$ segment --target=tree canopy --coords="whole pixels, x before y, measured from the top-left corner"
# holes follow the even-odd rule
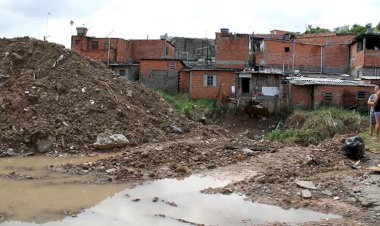
[[[330,30],[326,28],[322,28],[318,26],[308,25],[306,31],[305,30],[304,34],[313,34],[322,33],[331,32]]]

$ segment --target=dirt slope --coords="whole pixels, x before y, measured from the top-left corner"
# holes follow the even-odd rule
[[[198,124],[193,124],[173,110],[159,95],[138,84],[134,84],[123,79],[115,77],[102,63],[92,60],[62,46],[25,37],[12,39],[0,39],[0,156],[31,152],[42,146],[48,151],[57,153],[67,151],[75,153],[91,150],[98,134],[107,131],[111,133],[122,134],[130,141],[130,146],[147,142],[165,140],[197,128]]]

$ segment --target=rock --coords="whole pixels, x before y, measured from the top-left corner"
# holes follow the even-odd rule
[[[22,58],[23,57],[18,54],[14,52],[11,54],[11,58],[15,60],[21,60]]]
[[[15,156],[18,154],[13,150],[15,149],[9,148],[3,153],[7,156]]]
[[[252,150],[247,148],[243,148],[242,150],[245,155],[249,156],[253,156],[254,155],[254,151],[252,151]]]
[[[170,127],[172,131],[172,132],[177,133],[183,133],[184,131],[179,127],[173,124],[171,125],[170,126]]]
[[[308,189],[318,189],[314,186],[313,182],[309,181],[297,181],[296,184],[300,187]]]
[[[123,135],[121,134],[117,134],[99,133],[97,137],[97,141],[93,144],[95,148],[100,149],[114,148],[119,147],[123,147],[129,144],[129,140]]]
[[[341,199],[337,196],[336,196],[332,199],[336,200],[340,200]]]
[[[110,174],[116,171],[118,169],[114,168],[110,168],[112,169],[108,169],[104,171],[108,174]]]
[[[334,194],[329,190],[326,189],[322,191],[322,195],[323,194],[327,196],[331,196]]]
[[[56,141],[56,138],[53,136],[49,135],[47,136],[42,138],[38,138],[35,143],[37,151],[42,152],[40,153],[45,153],[49,151],[50,151],[53,146],[53,145]]]
[[[312,196],[311,192],[307,189],[303,189],[301,192],[301,196],[304,198],[311,198]]]

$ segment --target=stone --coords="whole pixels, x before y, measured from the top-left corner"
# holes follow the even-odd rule
[[[183,133],[184,132],[181,128],[176,125],[172,124],[171,126],[170,124],[170,127],[174,133]]]
[[[119,147],[123,147],[129,144],[129,141],[124,135],[120,134],[115,134],[102,133],[98,134],[96,142],[93,145],[95,148],[100,149],[114,148]]]
[[[311,192],[307,189],[303,189],[301,192],[301,196],[304,198],[311,198],[312,196]]]
[[[300,187],[308,189],[315,189],[313,190],[317,189],[313,183],[314,182],[308,181],[297,181],[296,184]]]
[[[243,148],[242,151],[246,156],[253,156],[254,155],[254,151],[252,151],[252,150],[247,148]]]
[[[118,169],[114,168],[110,168],[112,169],[108,169],[104,171],[108,174],[110,174],[116,171]]]
[[[323,194],[327,196],[331,196],[334,194],[329,190],[326,189],[322,191],[322,195]]]
[[[53,136],[49,135],[47,136],[42,138],[38,138],[36,141],[36,147],[37,151],[42,152],[40,153],[45,153],[49,151],[50,151],[53,146],[53,145],[56,141],[56,138]]]

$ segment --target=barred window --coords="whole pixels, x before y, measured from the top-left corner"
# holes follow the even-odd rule
[[[333,100],[333,93],[331,92],[325,92],[324,95],[324,99],[325,101],[329,101]]]

